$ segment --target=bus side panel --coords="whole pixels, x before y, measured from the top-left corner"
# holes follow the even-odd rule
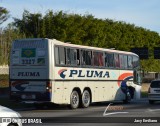
[[[92,102],[110,101],[117,100],[123,100],[125,95],[124,94],[121,90],[121,88],[119,82],[120,71],[118,70],[107,70],[97,69],[93,69],[83,68],[85,69],[75,68],[55,67],[55,78],[56,82],[54,88],[55,86],[54,93],[55,93],[54,96],[59,97],[63,99],[61,102],[56,98],[54,98],[54,102],[63,103],[65,103],[69,104],[70,102],[70,97],[71,93],[74,88],[79,88],[81,91],[81,95],[83,92],[85,87],[90,88],[92,96]],[[57,91],[55,90],[59,90],[60,87],[63,91],[64,92],[59,91],[57,96]],[[87,76],[86,73],[89,71],[90,72]]]
[[[56,81],[54,82],[54,87],[52,88],[53,89],[53,102],[58,104],[62,104],[63,102],[62,102],[62,97],[63,97],[63,81]],[[53,88],[54,88],[54,89]]]
[[[103,82],[105,81],[83,81],[83,84],[80,80],[80,82],[70,81],[58,81],[53,85],[55,85],[54,88],[55,89],[53,95],[53,102],[59,104],[70,104],[70,96],[74,88],[79,88],[82,94],[85,88],[88,87],[90,88],[92,97],[92,102],[99,102],[108,101],[119,100],[123,100],[125,98],[124,95],[124,94],[121,90],[117,85],[117,81],[114,82],[112,81]]]

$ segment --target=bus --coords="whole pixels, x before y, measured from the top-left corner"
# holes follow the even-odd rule
[[[39,38],[35,38],[31,39],[27,39],[21,39],[13,41],[11,50],[10,63],[10,96],[11,100],[16,100],[27,103],[43,104],[44,103],[65,104],[70,106],[73,110],[79,107],[87,108],[90,104],[94,102],[115,101],[122,101],[125,103],[131,102],[131,99],[140,99],[141,81],[140,69],[139,56],[131,52],[121,51],[116,50],[112,49],[108,49],[86,46],[67,43],[62,42],[55,39]]]

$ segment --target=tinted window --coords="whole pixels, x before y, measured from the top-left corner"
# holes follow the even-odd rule
[[[114,66],[114,54],[112,53],[107,53],[109,52],[105,53],[105,65],[106,67],[113,68]]]
[[[59,48],[57,47],[55,47],[55,62],[57,66],[59,63]]]
[[[120,64],[119,55],[117,54],[114,55],[115,66],[116,68],[120,68]]]
[[[128,68],[131,68],[129,69],[133,68],[133,63],[132,65],[133,61],[132,56],[128,56]]]
[[[133,66],[134,68],[139,66],[139,58],[135,56],[133,56]]]
[[[101,52],[93,52],[94,60],[94,66],[103,66],[104,65],[103,62],[103,53]]]
[[[56,65],[65,65],[66,64],[65,61],[65,56],[66,52],[64,47],[55,47],[55,61]]]
[[[120,68],[124,69],[125,68],[124,65],[124,56],[123,55],[119,55],[120,64]]]
[[[128,67],[128,62],[127,55],[124,55],[124,59],[123,57],[124,61],[124,69],[127,69]]]
[[[154,81],[152,82],[150,87],[153,88],[160,88],[160,81]]]
[[[78,50],[74,49],[67,48],[67,64],[70,65],[77,65],[77,51]]]
[[[64,65],[65,63],[65,52],[66,52],[64,47],[59,47],[59,55],[60,61],[60,65]]]
[[[91,51],[81,50],[81,54],[82,56],[81,61],[82,59],[82,65],[92,65],[92,52]]]

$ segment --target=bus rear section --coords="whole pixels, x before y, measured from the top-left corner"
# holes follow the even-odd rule
[[[48,63],[48,54],[47,49],[48,51],[48,40],[44,39],[24,39],[22,40],[17,40],[13,42],[11,51],[10,68],[10,96],[11,100],[15,100],[27,102],[50,102],[51,100],[51,84],[49,80]]]

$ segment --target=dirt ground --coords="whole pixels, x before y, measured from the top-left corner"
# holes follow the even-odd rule
[[[150,84],[151,83],[142,83],[142,86],[141,91],[144,92],[148,92],[148,91]]]

